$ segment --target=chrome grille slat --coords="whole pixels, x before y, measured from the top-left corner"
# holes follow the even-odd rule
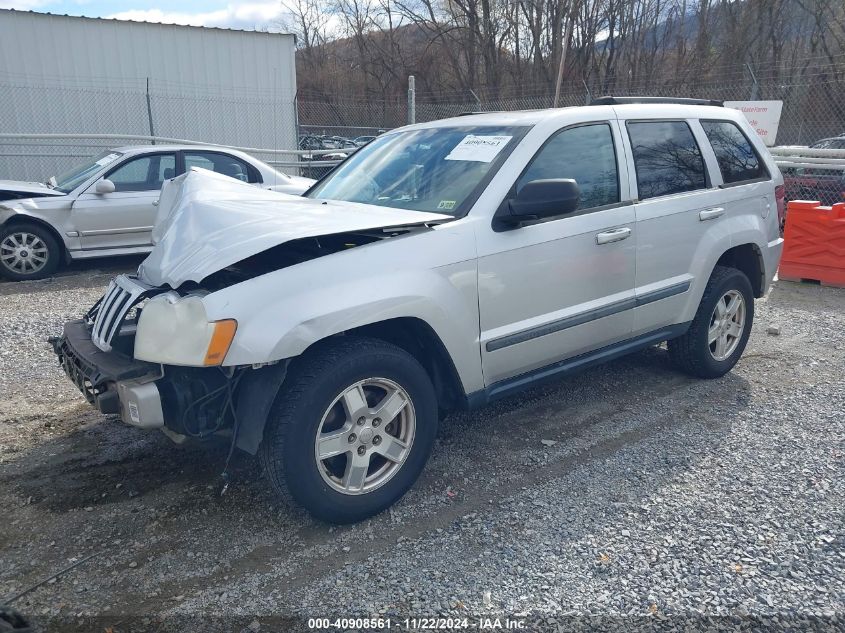
[[[99,312],[101,313],[108,314],[110,310],[112,305],[117,298],[120,294],[120,290],[118,286],[117,286],[112,283],[109,288],[106,294],[102,305]]]
[[[107,351],[112,350],[111,341],[120,331],[121,326],[127,313],[136,305],[151,288],[125,275],[120,275],[111,282],[96,313],[92,330],[92,341],[100,350]]]
[[[132,295],[126,295],[122,294],[115,302],[112,311],[112,315],[113,317],[107,329],[105,339],[109,342],[112,340],[122,321],[125,314],[128,310],[127,304],[133,299]]]
[[[122,290],[114,279],[110,284],[101,307],[96,316],[92,333],[92,341],[101,349],[108,351],[111,349],[110,342],[104,335],[112,321],[112,309],[115,302],[122,294]]]

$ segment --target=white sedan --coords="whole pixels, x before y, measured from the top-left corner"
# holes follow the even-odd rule
[[[204,168],[259,187],[283,193],[300,195],[315,182],[311,179],[284,174],[245,153],[220,146],[174,145],[145,145],[112,149],[61,176],[51,178],[45,183],[0,181],[0,275],[13,280],[37,279],[50,275],[65,261],[115,255],[148,253],[152,248],[151,235],[157,212],[156,205],[164,182],[184,173],[192,167]]]

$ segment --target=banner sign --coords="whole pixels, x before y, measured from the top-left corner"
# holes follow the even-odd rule
[[[762,139],[765,145],[770,147],[775,145],[776,136],[781,115],[783,102],[779,100],[773,101],[725,101],[724,106],[742,111],[751,125]]]

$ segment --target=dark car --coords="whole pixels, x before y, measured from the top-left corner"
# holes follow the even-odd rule
[[[824,166],[816,167],[783,168],[784,182],[787,200],[817,200],[826,206],[845,201],[845,163],[838,169],[832,169]],[[832,150],[845,150],[845,135],[823,139],[811,145],[809,149]],[[831,160],[841,160],[836,157]]]
[[[820,140],[809,147],[812,149],[832,149],[845,150],[845,135],[841,135],[839,136]]]

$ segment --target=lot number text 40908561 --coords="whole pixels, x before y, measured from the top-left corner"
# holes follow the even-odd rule
[[[478,630],[482,631],[509,630],[522,630],[526,627],[524,620],[519,619],[492,617],[462,618],[422,617],[418,618],[309,618],[307,624],[309,629],[316,630],[339,630],[360,629],[372,631],[402,630],[411,631],[436,630]]]

